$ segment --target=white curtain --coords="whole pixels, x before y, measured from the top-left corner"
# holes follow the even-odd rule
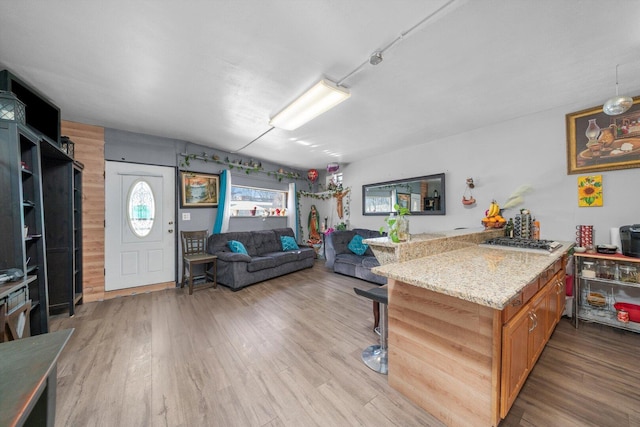
[[[295,181],[289,184],[287,205],[289,214],[287,216],[287,226],[293,229],[297,241],[299,237],[298,222],[297,214],[298,216],[296,186]]]

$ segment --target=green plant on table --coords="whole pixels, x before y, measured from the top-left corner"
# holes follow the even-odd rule
[[[408,236],[403,234],[408,234],[407,220],[403,217],[410,214],[410,210],[405,207],[400,207],[397,203],[394,206],[394,212],[391,212],[390,216],[385,219],[388,236],[393,242],[397,243],[403,240],[406,240]],[[379,231],[382,235],[385,231],[385,226],[381,226]]]

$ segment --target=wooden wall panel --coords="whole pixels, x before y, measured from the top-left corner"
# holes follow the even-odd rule
[[[495,335],[494,326],[500,327],[500,313],[493,309],[390,279],[389,288],[389,385],[403,394],[448,425],[494,425],[498,424],[496,386],[499,367],[499,336]]]
[[[75,159],[84,164],[82,175],[82,272],[83,302],[97,301],[104,298],[104,128],[67,121],[62,121],[62,135],[68,136],[75,144]]]

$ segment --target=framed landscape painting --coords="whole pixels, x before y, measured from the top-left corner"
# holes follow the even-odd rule
[[[606,115],[603,111],[601,106],[595,107],[566,115],[567,147],[567,154],[568,174],[588,173],[602,171],[640,167],[640,97],[634,97],[632,107],[625,113],[615,116]]]
[[[219,175],[188,172],[180,172],[181,192],[181,208],[217,207],[219,199]]]

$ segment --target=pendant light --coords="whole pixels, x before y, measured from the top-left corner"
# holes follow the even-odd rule
[[[633,104],[633,98],[626,96],[619,96],[618,91],[618,71],[619,63],[616,66],[616,96],[611,98],[607,100],[603,106],[603,110],[605,114],[612,116],[621,114],[627,111]]]

